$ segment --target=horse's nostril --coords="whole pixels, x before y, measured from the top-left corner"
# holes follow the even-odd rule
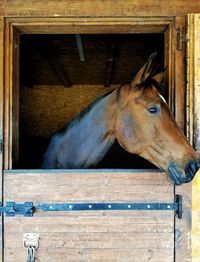
[[[185,170],[188,176],[189,175],[193,176],[195,175],[199,168],[199,163],[196,162],[198,161],[193,160],[191,161],[186,165]]]

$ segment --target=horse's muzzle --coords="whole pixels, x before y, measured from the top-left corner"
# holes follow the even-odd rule
[[[171,162],[168,168],[168,173],[172,181],[175,185],[182,185],[180,184],[191,182],[194,177],[196,173],[200,167],[200,161],[194,160],[192,160],[188,162],[185,167],[184,170],[180,169],[178,166]]]

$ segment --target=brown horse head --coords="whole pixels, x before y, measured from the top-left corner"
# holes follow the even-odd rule
[[[192,180],[199,167],[200,162],[198,156],[181,131],[174,119],[166,102],[159,92],[157,88],[160,84],[163,78],[163,72],[155,75],[153,72],[155,67],[154,64],[156,53],[154,53],[149,58],[147,62],[137,74],[130,84],[125,85],[121,87],[121,105],[119,109],[119,113],[116,125],[116,135],[119,143],[124,149],[131,153],[137,154],[155,164],[156,166],[165,170],[174,184],[178,185],[189,182]]]

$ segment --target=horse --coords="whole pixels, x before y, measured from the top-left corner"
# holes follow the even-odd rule
[[[139,155],[167,173],[170,180],[173,184],[179,185],[190,182],[192,180],[200,165],[200,159],[198,155],[189,143],[184,135],[179,128],[165,100],[159,91],[164,75],[164,70],[158,73],[155,72],[156,64],[156,53],[153,53],[138,72],[130,83],[125,84],[102,96],[95,101],[61,130],[53,135],[45,154],[42,167],[45,169],[71,169],[94,168],[102,159],[116,140],[121,147],[130,153]]]

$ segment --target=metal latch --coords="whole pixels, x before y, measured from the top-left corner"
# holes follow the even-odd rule
[[[6,206],[4,206],[0,207],[0,213],[5,213],[7,217],[8,216],[23,215],[29,217],[33,215],[33,208],[34,210],[33,203],[31,202],[26,202],[22,204],[18,204],[14,202],[6,202]]]
[[[35,262],[35,255],[36,251],[39,246],[39,235],[35,233],[27,233],[23,235],[23,246],[26,250],[27,252],[27,262]]]
[[[177,28],[176,29],[177,45],[177,50],[183,50],[183,43],[187,42],[185,30],[185,27],[179,27]]]

